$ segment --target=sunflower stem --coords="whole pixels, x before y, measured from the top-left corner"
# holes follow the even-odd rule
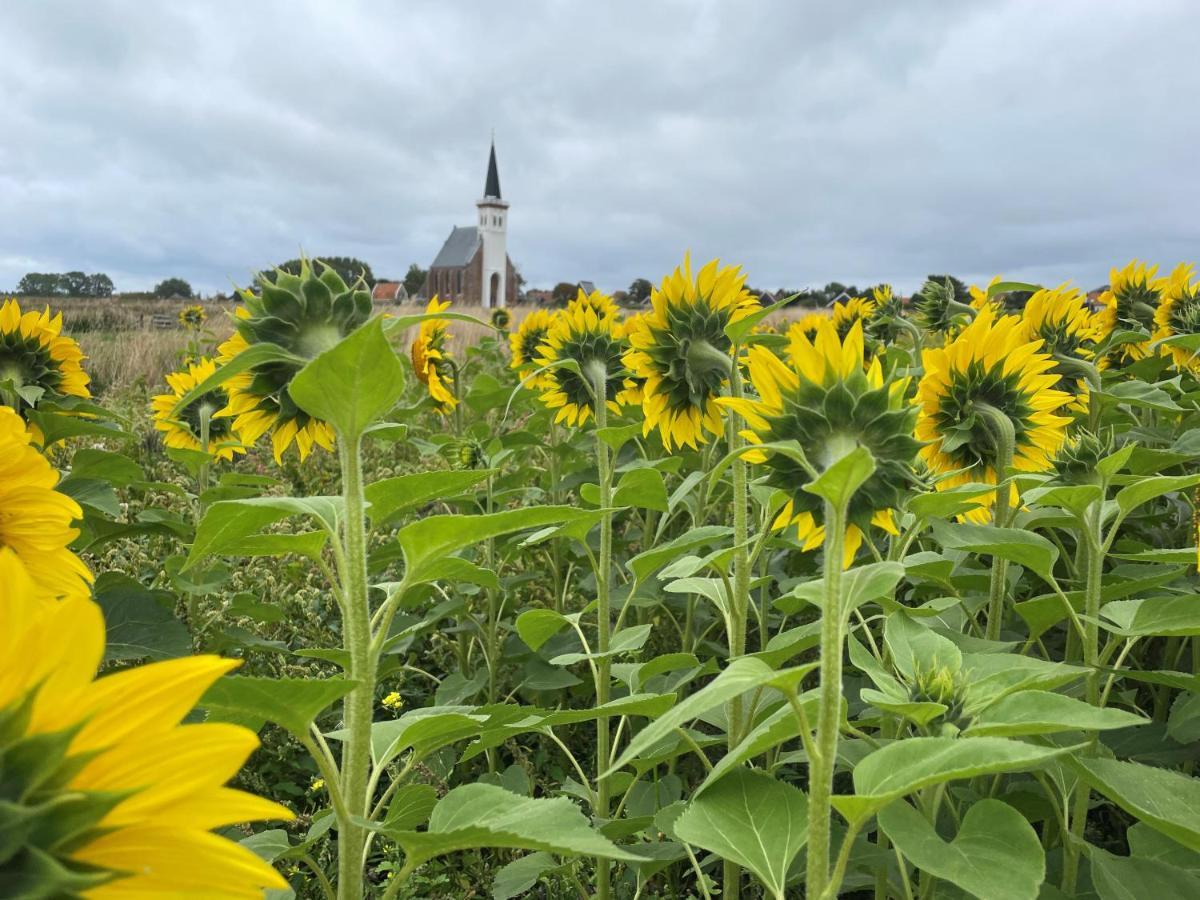
[[[209,486],[209,481],[211,457],[210,452],[212,411],[207,402],[200,402],[199,407],[199,417],[200,433],[199,437],[200,449],[205,456],[204,462],[199,466],[198,481],[199,492],[198,503],[200,515],[203,516],[205,509],[203,497]]]
[[[830,884],[830,841],[833,780],[836,762],[842,699],[842,661],[844,649],[844,616],[842,606],[842,580],[844,568],[844,542],[848,503],[848,497],[842,504],[824,501],[825,536],[823,566],[823,597],[821,614],[819,707],[814,755],[809,761],[808,851],[805,896],[818,897],[836,893],[836,887]]]
[[[1086,573],[1084,589],[1084,608],[1085,612],[1083,658],[1088,671],[1086,678],[1086,694],[1088,702],[1094,705],[1102,705],[1099,694],[1099,613],[1101,598],[1104,552],[1102,537],[1102,501],[1094,501],[1085,512],[1083,519],[1083,536]],[[1090,787],[1081,780],[1076,786],[1070,816],[1070,831],[1066,840],[1062,884],[1063,893],[1073,896],[1076,888],[1080,859],[1090,803]],[[1097,733],[1091,732],[1089,736],[1093,743],[1082,752],[1086,755],[1093,755]],[[1107,484],[1103,483],[1103,495],[1107,493]]]
[[[339,435],[337,441],[341,468],[345,519],[343,525],[344,566],[340,576],[344,608],[344,644],[350,660],[349,678],[357,684],[344,701],[344,718],[348,737],[343,749],[341,787],[346,809],[351,817],[368,818],[371,800],[367,795],[377,658],[372,651],[368,593],[365,506],[362,472],[361,435]],[[356,900],[363,896],[363,854],[367,830],[353,821],[339,820],[339,864],[338,895],[341,900]]]
[[[987,404],[978,403],[975,408],[976,412],[983,420],[995,443],[996,449],[995,478],[997,486],[993,508],[993,521],[996,527],[1004,527],[1008,525],[1012,487],[1006,483],[1012,470],[1015,441],[1015,429],[1011,419],[1001,411]],[[988,640],[999,640],[1007,592],[1007,560],[993,555],[990,578],[989,595],[985,635]]]
[[[611,660],[607,655],[610,644],[611,613],[610,608],[610,580],[612,549],[612,466],[609,447],[600,434],[607,426],[607,372],[604,366],[589,364],[585,371],[591,383],[596,424],[596,448],[601,509],[605,510],[600,521],[600,550],[595,572],[597,595],[597,651],[599,655],[595,671],[597,706],[602,706],[609,701]],[[596,777],[596,804],[594,812],[598,819],[607,820],[610,814],[610,784],[605,774],[611,763],[609,718],[602,716],[597,719]],[[596,862],[597,880],[597,897],[606,900],[611,897],[611,871],[608,859],[598,858]]]
[[[748,510],[747,465],[739,451],[745,446],[741,434],[742,418],[732,410],[728,422],[728,440],[730,451],[735,454],[732,466],[732,493],[734,537],[733,582],[730,629],[728,640],[730,661],[745,654],[749,609],[750,566],[748,540]],[[729,704],[729,727],[727,733],[727,747],[732,751],[740,740],[743,729],[744,710],[741,697],[734,697]],[[741,869],[737,864],[726,860],[723,867],[723,896],[735,900],[740,896]],[[740,400],[745,396],[739,367],[735,363],[729,368],[731,396]],[[739,348],[735,344],[732,357],[736,360]]]

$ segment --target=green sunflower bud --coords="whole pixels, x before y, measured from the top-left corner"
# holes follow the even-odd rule
[[[1081,430],[1075,437],[1064,444],[1056,459],[1056,466],[1060,480],[1072,484],[1088,484],[1099,483],[1100,479],[1097,469],[1099,462],[1114,452],[1114,442],[1111,430],[1098,433]]]

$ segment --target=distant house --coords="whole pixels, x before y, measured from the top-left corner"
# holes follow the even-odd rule
[[[529,302],[544,306],[549,306],[554,304],[552,291],[541,289],[530,289],[524,293]]]
[[[578,282],[578,287],[586,294],[590,294],[596,291],[596,287],[593,281],[583,280]]]
[[[1093,312],[1097,311],[1103,306],[1102,295],[1110,289],[1110,286],[1106,284],[1087,293],[1086,298],[1086,303],[1089,309]]]
[[[376,302],[403,303],[409,300],[408,293],[402,282],[377,282],[372,291],[372,300]]]
[[[494,143],[490,154],[483,198],[477,201],[478,226],[454,227],[430,267],[420,296],[428,298],[437,294],[441,299],[463,304],[487,307],[505,306],[516,302],[518,285],[514,266],[506,251],[506,233],[509,204],[501,198]]]

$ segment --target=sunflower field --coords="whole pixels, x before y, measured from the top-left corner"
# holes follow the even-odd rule
[[[94,391],[83,350],[54,311],[0,304],[0,898],[577,898],[1185,898],[1200,895],[1200,669],[1200,285],[1191,266],[1125,265],[1095,305],[1079,289],[998,280],[959,296],[950,282],[930,281],[907,302],[884,287],[795,319],[784,302],[761,307],[738,267],[682,261],[636,313],[582,290],[564,310],[499,311],[486,323],[433,298],[421,314],[374,311],[368,291],[315,260],[242,289],[226,338],[202,305],[181,311],[180,368],[147,390]],[[488,335],[464,348],[453,334],[468,325]]]

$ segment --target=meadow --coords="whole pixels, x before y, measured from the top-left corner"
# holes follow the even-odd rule
[[[996,280],[960,296],[950,282],[930,281],[906,303],[884,286],[820,312],[758,304],[738,267],[687,262],[662,278],[644,310],[622,310],[597,291],[561,309],[470,310],[440,303],[373,308],[369,293],[313,261],[298,275],[278,273],[217,304],[0,301],[0,897],[411,898],[983,898],[989,900],[1200,897],[1200,610],[1196,514],[1200,488],[1200,286],[1191,267],[1117,266],[1096,309],[1079,289]],[[170,312],[179,328],[153,328],[147,318]]]

